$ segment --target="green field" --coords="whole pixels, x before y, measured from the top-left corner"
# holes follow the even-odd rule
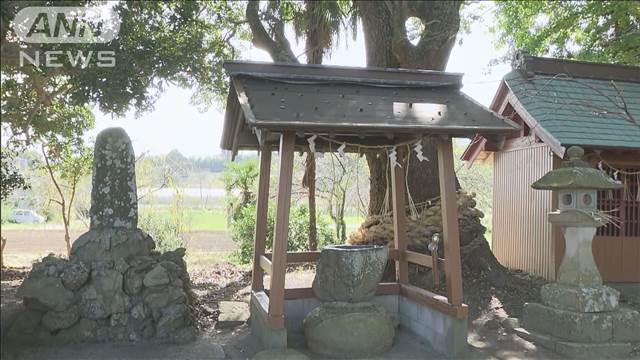
[[[223,210],[215,209],[199,209],[191,208],[185,210],[185,227],[190,231],[227,231],[227,226],[226,214]],[[27,223],[23,224],[6,223],[2,225],[2,229],[9,230],[41,230],[62,229],[62,223],[51,223],[47,222],[42,224]],[[142,207],[140,210],[141,214],[151,214],[155,217],[160,217],[164,219],[168,219],[173,215],[169,206],[156,206],[154,207]],[[355,230],[363,220],[362,216],[354,215],[345,217],[348,231]],[[75,230],[83,230],[88,227],[80,221],[76,221],[72,223],[71,228]]]

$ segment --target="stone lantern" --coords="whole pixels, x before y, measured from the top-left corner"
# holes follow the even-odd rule
[[[567,150],[569,158],[560,168],[551,171],[531,185],[534,189],[558,191],[558,210],[549,213],[548,218],[550,222],[560,227],[565,239],[565,253],[560,266],[556,282],[543,287],[542,292],[543,301],[548,304],[560,308],[574,311],[587,312],[609,311],[615,308],[618,302],[618,292],[610,287],[602,285],[602,278],[595,263],[592,251],[592,241],[597,228],[606,224],[605,220],[597,211],[597,191],[622,188],[621,184],[615,181],[599,170],[591,167],[581,159],[585,152],[579,147],[572,147]]]
[[[549,213],[548,218],[550,222],[560,227],[565,239],[565,253],[558,271],[557,282],[544,285],[541,289],[542,304],[528,303],[524,306],[522,320],[524,328],[516,332],[521,336],[571,358],[605,358],[626,356],[631,350],[631,342],[640,341],[640,315],[637,311],[618,306],[619,291],[602,284],[602,278],[594,260],[592,249],[592,241],[598,227],[607,224],[607,219],[597,208],[597,191],[622,188],[621,184],[615,181],[599,170],[593,168],[583,161],[584,149],[575,146],[566,150],[569,158],[560,168],[551,171],[531,185],[534,189],[558,191],[558,210]]]

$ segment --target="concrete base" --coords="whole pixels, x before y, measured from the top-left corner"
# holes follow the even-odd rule
[[[399,314],[400,324],[409,329],[419,337],[425,340],[435,349],[450,358],[462,358],[467,351],[467,319],[458,319],[417,303],[407,298],[399,297]]]
[[[524,305],[522,321],[524,328],[530,331],[546,334],[569,341],[589,343],[640,341],[640,313],[630,309],[620,308],[610,312],[590,313],[582,313],[558,309],[535,303],[528,303]]]
[[[286,329],[272,329],[265,323],[258,307],[259,305],[251,301],[250,308],[250,322],[252,335],[258,338],[263,347],[268,350],[287,350],[287,333]]]
[[[605,343],[583,343],[564,341],[556,337],[542,334],[535,332],[526,330],[522,328],[517,328],[513,331],[523,339],[530,341],[556,352],[569,358],[578,359],[618,359],[628,356],[632,349],[631,344],[622,342],[616,343],[609,342]]]
[[[383,307],[394,320],[398,324],[423,340],[440,353],[451,358],[460,358],[467,352],[467,319],[457,319],[398,295],[381,295],[374,298],[372,302]],[[321,304],[316,298],[285,300],[285,323],[290,339],[303,332],[303,321],[306,315]]]

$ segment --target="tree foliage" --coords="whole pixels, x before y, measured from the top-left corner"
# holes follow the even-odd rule
[[[637,1],[496,1],[496,14],[497,22],[494,29],[499,36],[501,46],[507,46],[511,51],[522,49],[533,55],[546,55],[556,57],[599,62],[626,64],[640,64],[640,7]]]
[[[91,6],[105,3],[96,1],[68,1],[53,3],[49,1],[4,1],[0,3],[2,13],[1,40],[1,67],[2,129],[7,138],[7,149],[20,152],[27,147],[51,138],[78,139],[93,126],[92,105],[106,113],[121,115],[132,108],[138,111],[149,111],[160,94],[169,83],[194,90],[194,101],[207,105],[221,98],[227,91],[226,79],[222,70],[222,61],[237,56],[230,39],[244,37],[243,4],[238,2],[216,1],[163,1],[123,1],[110,4],[121,23],[119,32],[115,39],[104,44],[82,43],[56,43],[36,44],[23,42],[14,34],[13,21],[18,11],[27,6]],[[32,58],[38,53],[44,57],[45,51],[59,51],[87,57],[91,51],[93,58],[86,63],[67,61],[65,56],[60,57],[62,65],[58,67],[47,67],[43,60],[38,66],[26,62],[20,63],[20,52],[27,54]],[[97,51],[110,51],[115,55],[114,67],[100,67],[95,61]]]

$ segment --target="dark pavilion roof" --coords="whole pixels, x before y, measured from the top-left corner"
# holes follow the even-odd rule
[[[471,137],[477,133],[498,138],[519,127],[508,119],[498,115],[479,104],[460,91],[463,74],[418,70],[365,68],[231,61],[225,63],[224,67],[231,79],[221,146],[225,150],[257,149],[260,140],[269,142],[278,138],[269,139],[264,133],[276,133],[286,130],[296,131],[300,136],[300,144],[307,144],[301,136],[315,134],[328,136],[337,140],[370,145],[393,144],[401,140],[436,134],[445,134],[458,137]]]

